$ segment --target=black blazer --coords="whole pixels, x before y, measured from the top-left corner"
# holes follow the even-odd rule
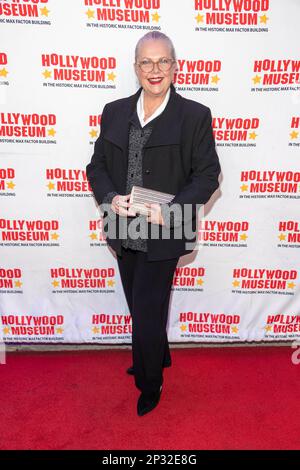
[[[176,92],[175,87],[171,84],[171,91],[169,100],[163,112],[155,120],[152,132],[143,150],[143,187],[170,193],[176,195],[171,203],[186,204],[193,204],[193,218],[184,220],[184,224],[196,229],[196,204],[205,204],[219,186],[218,177],[221,170],[212,130],[212,118],[210,108],[193,100],[185,98]],[[96,141],[91,161],[86,167],[86,174],[96,200],[100,206],[105,195],[110,191],[114,191],[125,196],[127,173],[129,126],[129,118],[135,109],[142,87],[136,93],[128,97],[116,100],[105,105],[102,114],[100,135]],[[187,240],[184,235],[179,239],[172,238],[172,228],[170,239],[162,239],[161,234],[159,239],[148,238],[148,260],[162,260],[184,255],[193,251],[190,246],[187,250],[185,244]],[[114,239],[107,236],[105,241],[121,256],[121,239]],[[116,214],[117,224],[120,216]],[[159,229],[164,230],[160,224]]]

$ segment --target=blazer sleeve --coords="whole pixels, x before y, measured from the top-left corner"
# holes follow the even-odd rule
[[[105,196],[109,193],[113,193],[118,194],[109,175],[107,170],[106,159],[104,148],[103,135],[103,131],[108,124],[107,119],[107,105],[105,105],[102,112],[101,123],[101,127],[100,134],[95,143],[94,150],[90,163],[86,167],[86,174],[96,200],[99,205],[105,202]]]
[[[184,215],[184,204],[205,204],[219,186],[218,177],[221,170],[219,159],[215,147],[215,142],[212,127],[212,117],[210,108],[207,108],[207,112],[204,117],[197,122],[193,138],[192,153],[192,160],[191,173],[186,184],[183,187],[168,204],[170,206],[176,203],[181,205],[182,211]],[[195,212],[196,207],[193,207],[193,217],[196,215]]]

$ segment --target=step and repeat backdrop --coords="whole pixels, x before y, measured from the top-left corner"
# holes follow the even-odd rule
[[[106,103],[135,93],[139,86],[133,68],[135,44],[140,37],[150,30],[163,31],[173,40],[178,57],[178,68],[174,82],[177,92],[187,98],[203,103],[211,108],[216,146],[222,168],[220,188],[205,207],[205,216],[199,223],[199,250],[180,258],[173,281],[168,326],[169,340],[173,342],[238,342],[292,340],[300,338],[300,147],[300,47],[299,34],[300,0],[146,0],[0,0],[0,322],[1,337],[7,343],[131,343],[131,318],[123,291],[114,252],[107,246],[103,232],[103,221],[84,172],[101,128],[101,112]]]

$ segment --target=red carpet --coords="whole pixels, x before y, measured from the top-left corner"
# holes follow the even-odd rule
[[[8,353],[6,365],[0,365],[1,378],[0,449],[167,449],[300,449],[300,365],[293,365],[291,359],[294,350],[289,347],[225,348],[177,349],[172,351],[173,366],[164,371],[164,387],[159,405],[150,413],[142,417],[136,415],[136,403],[140,392],[134,387],[133,377],[126,374],[125,370],[131,364],[131,351],[94,351],[27,353]]]

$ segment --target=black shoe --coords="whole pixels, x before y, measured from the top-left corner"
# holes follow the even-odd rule
[[[160,400],[161,393],[162,389],[162,384],[160,388],[158,391],[156,391],[149,395],[146,395],[142,393],[141,394],[138,400],[137,405],[137,415],[142,416],[150,411],[156,407]]]
[[[133,366],[130,366],[127,370],[126,372],[130,375],[134,375],[134,370]],[[172,361],[168,360],[164,363],[163,367],[169,367],[171,366],[171,362]]]

